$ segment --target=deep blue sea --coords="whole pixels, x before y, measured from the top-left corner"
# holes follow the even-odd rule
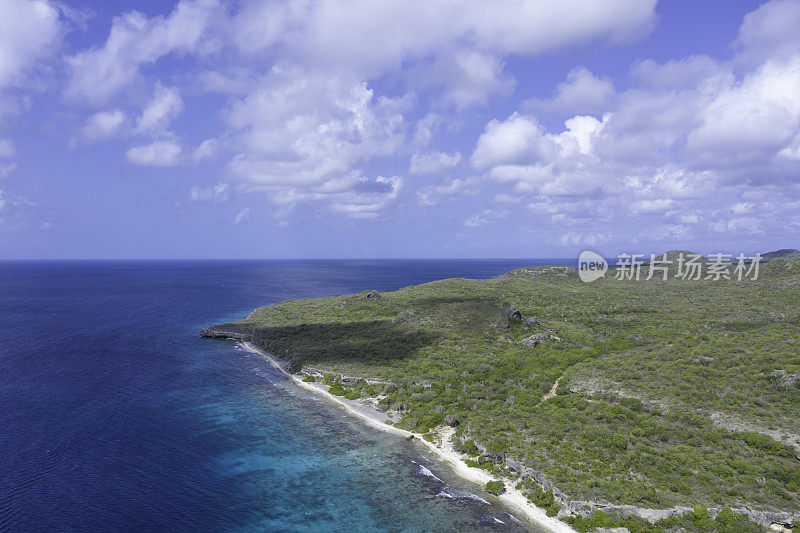
[[[372,261],[166,261],[0,262],[0,531],[56,531],[518,531],[521,527],[481,489],[452,475],[447,467],[404,438],[374,431],[335,406],[295,387],[261,358],[222,341],[199,338],[201,327],[245,317],[253,308],[283,300],[353,293],[368,289],[384,291],[447,277],[487,278],[521,266],[571,263],[563,260],[376,260]]]

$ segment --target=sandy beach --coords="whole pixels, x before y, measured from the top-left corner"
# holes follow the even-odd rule
[[[341,406],[349,413],[358,417],[376,429],[406,437],[413,437],[416,443],[423,446],[452,468],[457,475],[482,487],[489,481],[497,479],[484,470],[467,466],[462,455],[453,448],[450,439],[454,432],[454,428],[446,428],[439,433],[436,444],[421,438],[421,435],[386,424],[387,414],[361,402],[346,399],[329,393],[326,385],[318,382],[309,383],[290,373],[281,361],[250,343],[242,342],[240,346],[265,358],[277,369],[299,386],[314,392]],[[556,533],[574,533],[574,529],[567,524],[553,517],[548,517],[545,512],[528,501],[522,492],[514,488],[514,482],[508,479],[500,478],[505,482],[506,492],[496,497],[507,507],[531,523]]]

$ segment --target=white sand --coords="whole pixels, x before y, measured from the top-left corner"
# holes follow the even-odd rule
[[[456,474],[483,487],[489,481],[496,479],[484,470],[467,466],[461,453],[452,448],[451,438],[455,430],[449,427],[442,429],[439,433],[438,444],[428,442],[419,435],[385,423],[388,418],[386,414],[363,403],[346,399],[329,393],[326,385],[316,382],[308,383],[287,371],[284,364],[273,356],[250,343],[239,343],[243,348],[264,357],[275,367],[299,386],[313,391],[338,404],[348,412],[360,418],[377,429],[407,437],[413,436],[416,443],[424,446],[441,460],[450,465]],[[513,481],[501,478],[506,486],[506,492],[496,497],[508,507],[521,515],[531,522],[553,532],[576,533],[569,525],[553,517],[548,517],[545,512],[528,501],[521,491],[515,489]]]

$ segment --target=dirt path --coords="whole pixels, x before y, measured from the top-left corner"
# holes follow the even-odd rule
[[[549,392],[543,396],[541,400],[537,405],[537,407],[545,402],[550,399],[556,396],[556,391],[559,384],[563,376],[563,375],[559,376],[552,386]]]

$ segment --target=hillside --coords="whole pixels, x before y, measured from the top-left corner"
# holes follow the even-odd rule
[[[794,249],[783,249],[767,253],[762,256],[765,261],[768,261],[772,259],[785,259],[797,261],[800,261],[800,250]]]
[[[582,500],[650,508],[724,506],[796,513],[800,508],[800,330],[800,263],[776,257],[762,266],[758,281],[615,280],[612,275],[590,284],[579,281],[576,269],[561,267],[522,268],[488,280],[448,279],[386,293],[368,291],[355,295],[285,302],[257,309],[246,320],[205,330],[207,336],[239,337],[291,362],[293,370],[323,379],[351,397],[373,397],[398,426],[424,435],[446,425],[455,427],[455,443],[487,469],[515,476],[537,496],[541,487],[556,486],[556,507],[578,509]]]

